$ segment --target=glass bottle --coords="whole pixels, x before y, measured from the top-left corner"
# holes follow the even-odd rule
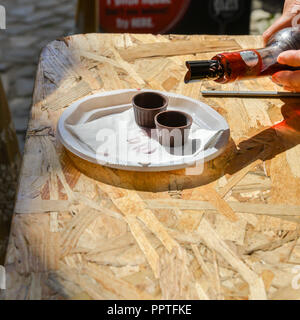
[[[275,34],[269,41],[266,47],[261,49],[252,49],[235,52],[227,52],[219,54],[213,57],[212,60],[194,61],[187,61],[186,64],[188,71],[185,77],[185,83],[204,80],[214,80],[219,83],[223,84],[233,82],[237,80],[243,80],[272,75],[279,71],[288,70],[300,70],[300,66],[296,68],[277,63],[278,56],[283,52],[289,50],[300,50],[300,30],[297,28],[286,28]]]

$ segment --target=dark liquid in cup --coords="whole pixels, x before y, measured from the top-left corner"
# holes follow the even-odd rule
[[[170,111],[165,113],[160,114],[157,118],[158,123],[164,126],[174,128],[183,127],[189,124],[189,119],[184,114],[174,111],[175,112]]]

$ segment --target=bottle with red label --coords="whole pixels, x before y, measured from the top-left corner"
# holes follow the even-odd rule
[[[277,62],[278,56],[283,52],[289,50],[300,50],[300,32],[299,28],[287,28],[280,31],[272,37],[265,48],[259,49],[252,49],[235,52],[222,53],[217,55],[210,60],[198,61],[190,61],[186,62],[188,69],[185,79],[186,83],[203,80],[215,80],[215,81],[223,84],[233,82],[237,80],[243,80],[272,75],[279,71],[288,70],[300,70],[300,68],[291,67]]]

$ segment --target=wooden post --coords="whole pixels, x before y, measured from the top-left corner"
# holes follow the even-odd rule
[[[0,265],[4,262],[4,258],[7,241],[9,233],[9,228],[11,219],[13,212],[14,202],[17,185],[17,180],[21,159],[16,135],[7,102],[4,90],[0,78]]]
[[[80,0],[78,1],[77,10],[76,21],[76,25],[80,33],[94,33],[99,31],[99,0]]]

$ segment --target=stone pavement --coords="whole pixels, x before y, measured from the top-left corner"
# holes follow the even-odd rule
[[[0,4],[6,6],[7,16],[7,30],[0,30],[0,39],[1,43],[0,54],[0,72],[4,86],[6,90],[21,150],[23,150],[24,146],[25,133],[27,126],[37,63],[41,48],[51,41],[62,36],[68,35],[74,32],[74,25],[76,6],[76,0],[0,0]],[[254,0],[251,27],[251,34],[262,34],[265,29],[270,25],[279,14],[279,7],[275,4],[278,0]]]
[[[32,98],[35,74],[39,56],[41,49],[49,42],[57,38],[74,33],[76,5],[77,0],[0,0],[0,4],[6,8],[7,30],[0,30],[0,39],[1,43],[0,54],[0,70],[1,76],[7,95],[17,134],[21,150],[23,150],[26,130]]]

